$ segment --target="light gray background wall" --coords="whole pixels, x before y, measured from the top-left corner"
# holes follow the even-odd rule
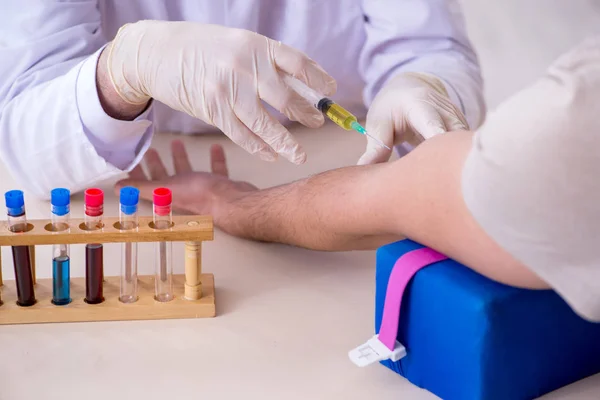
[[[535,79],[554,59],[589,35],[600,33],[600,0],[460,0],[463,5],[471,38],[479,54],[486,86],[486,97],[489,108],[495,107],[498,103]]]

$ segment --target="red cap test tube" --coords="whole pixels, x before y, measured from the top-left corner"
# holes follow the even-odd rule
[[[84,301],[89,304],[98,304],[104,302],[103,291],[104,272],[103,269],[103,245],[99,243],[86,244],[85,251],[86,279],[86,295]],[[84,191],[84,226],[87,231],[96,231],[103,229],[103,217],[104,195],[103,190],[96,188],[90,188]]]
[[[155,271],[156,275],[155,282],[155,300],[162,302],[166,302],[173,299],[172,281],[172,242],[161,242],[156,244],[155,265]],[[172,211],[171,207],[172,201],[172,193],[170,189],[162,187],[154,189],[153,196],[153,229],[170,229],[172,225]]]

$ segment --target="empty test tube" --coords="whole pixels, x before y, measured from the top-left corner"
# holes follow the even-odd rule
[[[68,244],[54,244],[53,247],[52,263],[53,267],[53,294],[52,303],[56,305],[65,305],[71,303],[70,290],[70,251]],[[51,204],[52,226],[52,231],[60,233],[69,231],[70,203],[70,193],[68,189],[60,188],[51,190]]]
[[[86,293],[84,301],[89,304],[98,304],[104,302],[103,291],[103,245],[99,243],[86,244],[85,251],[86,277]],[[94,231],[103,229],[103,210],[104,194],[102,190],[97,188],[90,188],[85,191],[84,196],[84,221],[85,229],[89,231]]]
[[[29,247],[25,246],[12,246],[12,252],[15,276],[17,292],[17,304],[24,307],[31,306],[36,303]],[[19,190],[12,190],[5,193],[5,203],[7,210],[7,214],[9,230],[16,233],[27,231],[28,225],[26,215],[23,192]]]
[[[162,302],[167,302],[173,299],[172,284],[172,242],[160,242],[156,244],[155,263],[155,269],[156,273],[155,280],[155,300]],[[167,188],[156,188],[153,193],[153,217],[154,229],[170,229],[172,224],[172,212],[171,210],[172,196],[171,190]]]
[[[119,300],[124,303],[132,303],[138,300],[137,287],[137,242],[126,242],[122,244],[120,295]],[[124,231],[129,230],[133,230],[138,228],[138,216],[137,212],[139,199],[139,190],[133,187],[125,187],[120,190],[120,201],[119,224],[120,229]]]

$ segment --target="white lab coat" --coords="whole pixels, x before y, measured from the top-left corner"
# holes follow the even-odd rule
[[[98,57],[105,44],[112,39],[121,25],[142,19],[185,20],[218,24],[252,30],[302,50],[324,67],[338,82],[337,100],[361,116],[383,84],[394,74],[408,70],[434,73],[443,80],[453,100],[463,110],[472,128],[480,125],[484,112],[479,65],[467,37],[461,12],[456,0],[329,0],[279,0],[229,1],[219,0],[98,0],[62,1],[22,0],[0,2],[0,156],[23,189],[38,197],[47,198],[53,187],[65,187],[75,192],[129,171],[140,162],[155,132],[201,133],[213,128],[157,102],[134,121],[119,121],[108,116],[101,107],[95,87],[95,70]],[[279,113],[270,110],[281,122],[286,121]]]

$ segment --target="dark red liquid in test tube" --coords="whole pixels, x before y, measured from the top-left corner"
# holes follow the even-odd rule
[[[24,307],[33,306],[36,302],[34,287],[31,254],[28,246],[19,245],[21,246],[12,246],[12,252],[17,292],[17,304]],[[25,208],[23,191],[18,190],[12,190],[5,193],[5,199],[9,229],[17,235],[21,232],[25,232],[28,226]]]
[[[25,307],[34,305],[36,302],[32,274],[30,252],[28,246],[12,246],[12,252],[15,272],[17,293],[17,304]]]
[[[86,264],[86,291],[85,302],[89,304],[97,304],[104,302],[103,291],[103,280],[104,276],[103,269],[103,245],[99,243],[86,244],[85,260]],[[103,214],[103,202],[104,198],[102,190],[95,188],[85,190],[84,201],[85,226],[88,231],[99,230],[103,228],[103,224],[102,220]]]
[[[102,244],[86,244],[86,294],[85,301],[90,304],[96,304],[100,303],[104,300],[103,295],[103,248]]]

